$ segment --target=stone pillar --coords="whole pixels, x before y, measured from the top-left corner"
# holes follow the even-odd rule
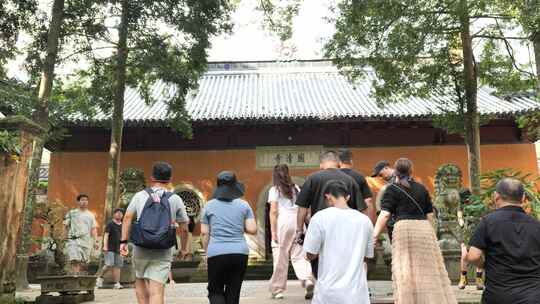
[[[19,245],[23,219],[23,214],[29,169],[28,162],[32,157],[33,138],[40,133],[42,129],[29,120],[21,117],[11,117],[0,120],[0,129],[5,137],[8,133],[10,138],[5,141],[5,146],[0,147],[0,259],[0,302],[13,299],[15,292],[15,285],[17,269],[16,256]]]

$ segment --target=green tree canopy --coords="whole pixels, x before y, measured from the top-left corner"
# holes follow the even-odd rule
[[[335,24],[336,32],[325,47],[326,57],[334,60],[343,73],[353,82],[360,78],[369,78],[373,83],[374,95],[381,106],[412,96],[428,98],[434,93],[447,96],[440,100],[439,108],[444,114],[435,118],[435,125],[451,132],[464,135],[469,157],[469,174],[471,178],[473,191],[478,193],[480,186],[480,140],[479,127],[481,120],[488,121],[490,117],[480,117],[477,104],[477,90],[479,85],[488,85],[496,88],[499,94],[526,90],[540,85],[540,64],[539,3],[535,0],[377,0],[340,0],[331,2],[333,15],[328,19]],[[260,1],[260,7],[265,13],[264,23],[282,39],[290,39],[292,31],[292,19],[289,14],[297,14],[300,0],[266,0]],[[530,62],[520,62],[516,61],[515,42],[532,43],[535,47],[537,71],[535,80],[535,73]],[[537,112],[522,120],[524,125],[540,121]],[[272,22],[277,19],[283,23]]]
[[[37,0],[21,0],[15,1],[9,0],[5,0],[0,3],[0,79],[4,78],[5,76],[7,60],[13,58],[17,53],[16,43],[22,29],[29,27],[28,21],[37,10]]]
[[[168,108],[170,126],[187,136],[191,136],[190,119],[184,107],[186,97],[189,91],[195,89],[202,73],[206,70],[208,50],[210,46],[210,38],[214,35],[231,29],[229,15],[234,7],[228,1],[206,0],[204,1],[128,1],[126,26],[127,32],[125,82],[126,86],[136,89],[149,104],[154,103],[152,91],[161,82],[166,83],[169,95],[166,101]],[[114,84],[116,80],[117,54],[106,49],[118,49],[118,31],[120,24],[119,16],[122,12],[121,1],[104,1],[103,6],[94,18],[102,23],[94,35],[94,39],[80,42],[78,53],[86,54],[89,65],[77,71],[78,82],[70,84],[71,96],[83,100],[89,100],[94,104],[98,104],[105,113],[112,113],[115,91]]]
[[[81,0],[61,1],[54,1],[62,4],[57,12],[48,7],[41,10],[38,0],[28,0],[16,1],[8,0],[1,3],[0,12],[0,24],[2,32],[0,36],[0,62],[2,70],[6,71],[8,61],[17,57],[22,61],[17,74],[14,78],[8,78],[6,73],[0,73],[0,110],[12,115],[17,114],[32,118],[43,117],[41,122],[48,130],[48,119],[52,117],[51,123],[56,126],[63,120],[76,113],[88,114],[98,107],[88,102],[73,103],[66,100],[65,92],[62,88],[69,77],[69,67],[83,58],[80,53],[74,53],[71,46],[78,43],[84,37],[89,37],[93,35],[95,24],[93,18],[96,7],[94,2]],[[44,71],[50,44],[48,37],[51,33],[51,26],[52,20],[58,21],[58,26],[52,31],[57,31],[58,45],[50,62],[48,68],[52,67],[50,93],[40,96],[40,90],[43,89],[42,78],[46,75]],[[20,36],[24,37],[21,42]]]
[[[229,15],[233,7],[229,1],[215,0],[158,1],[148,0],[112,0],[99,2],[101,5],[94,16],[94,20],[99,20],[101,26],[96,26],[91,38],[81,42],[77,47],[86,55],[89,66],[81,69],[77,72],[78,80],[70,88],[72,95],[99,105],[104,112],[111,115],[111,143],[109,149],[109,165],[108,170],[105,209],[105,219],[109,219],[113,208],[118,204],[119,196],[120,157],[122,146],[124,97],[127,86],[136,89],[149,105],[155,102],[153,92],[159,83],[164,83],[162,95],[167,106],[170,126],[187,137],[191,137],[192,133],[189,116],[185,109],[185,99],[189,91],[197,87],[198,81],[207,64],[207,51],[210,46],[210,38],[214,35],[230,29]],[[114,51],[102,52],[110,48]]]
[[[501,54],[495,46],[499,40],[514,39],[508,28],[519,26],[516,18],[506,16],[507,6],[498,6],[489,1],[445,0],[441,1],[427,0],[407,0],[403,1],[383,0],[340,1],[336,20],[336,32],[326,47],[326,56],[333,58],[340,69],[353,80],[373,73],[374,95],[381,104],[393,102],[407,96],[429,97],[434,92],[442,93],[448,97],[440,102],[440,109],[447,113],[436,120],[439,126],[464,135],[469,154],[469,172],[472,188],[477,194],[480,188],[480,154],[479,117],[477,103],[477,89],[479,84],[493,81],[502,68],[518,74],[522,73],[511,57],[512,53]],[[517,77],[508,79],[503,84],[521,88],[526,85],[527,80]],[[500,18],[505,18],[506,29],[500,25]]]

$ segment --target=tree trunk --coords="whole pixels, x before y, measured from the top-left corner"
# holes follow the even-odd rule
[[[53,85],[55,65],[57,60],[59,41],[64,15],[64,0],[54,0],[52,8],[51,19],[47,39],[47,51],[42,70],[38,95],[39,103],[36,111],[34,115],[34,121],[46,130],[48,129],[49,101],[51,94]],[[30,162],[30,168],[25,205],[24,210],[22,239],[19,245],[19,254],[24,259],[29,252],[31,244],[31,237],[33,217],[33,210],[36,199],[36,194],[39,182],[39,173],[41,165],[41,160],[45,141],[43,137],[47,134],[43,134],[35,138],[33,146],[32,158]],[[21,276],[19,277],[17,287],[22,288],[28,287],[25,271],[21,271]]]
[[[537,80],[536,89],[537,95],[539,95],[540,97],[540,32],[538,32],[534,34],[533,40],[534,52],[536,67],[536,72]]]
[[[468,154],[468,168],[471,192],[476,195],[480,194],[480,167],[481,163],[480,146],[480,137],[479,118],[477,102],[477,74],[472,45],[472,41],[470,33],[470,21],[467,0],[460,0],[461,18],[460,17],[461,31],[461,38],[463,50],[463,69],[466,110],[464,122],[465,122],[465,138]]]
[[[104,214],[104,223],[108,222],[112,217],[112,210],[117,206],[119,195],[120,158],[122,142],[123,124],[124,95],[126,82],[126,64],[128,53],[127,47],[128,25],[128,0],[123,0],[121,4],[122,8],[121,20],[119,27],[119,37],[116,57],[117,62],[115,74],[114,91],[114,100],[111,130],[111,141],[109,153],[109,163],[107,175],[107,179],[106,198]]]

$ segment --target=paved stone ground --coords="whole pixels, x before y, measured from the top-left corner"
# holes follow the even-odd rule
[[[248,281],[243,284],[241,304],[275,304],[279,303],[296,304],[307,304],[311,302],[304,300],[303,290],[298,281],[290,281],[288,290],[285,294],[285,299],[279,301],[270,299],[267,281]],[[207,304],[206,291],[206,284],[202,283],[187,283],[185,284],[177,284],[173,287],[167,285],[166,292],[166,304]],[[100,289],[96,291],[96,301],[93,303],[104,304],[128,304],[136,303],[135,297],[133,289],[114,290],[108,289]],[[371,304],[393,303],[391,293],[391,282],[387,281],[370,281],[369,285],[374,297]],[[479,303],[481,292],[475,290],[473,286],[469,286],[467,289],[462,291],[455,288],[459,303]],[[30,301],[39,295],[39,286],[32,286],[33,290],[18,293],[18,296],[23,297]]]

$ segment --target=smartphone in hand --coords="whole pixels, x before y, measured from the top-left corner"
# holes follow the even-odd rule
[[[298,235],[296,240],[297,244],[302,245],[303,245],[305,237],[305,234],[303,233],[299,235]]]

